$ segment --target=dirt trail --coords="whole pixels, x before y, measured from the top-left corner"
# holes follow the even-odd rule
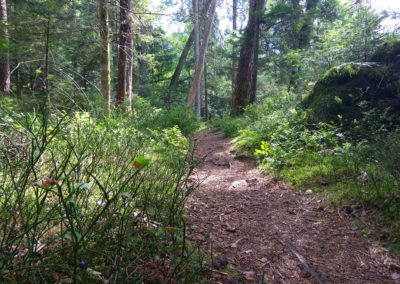
[[[263,175],[256,170],[254,161],[235,156],[232,144],[218,132],[201,132],[197,138],[196,158],[200,158],[208,154],[203,164],[198,168],[193,176],[193,182],[201,181],[201,185],[192,195],[187,206],[189,218],[194,226],[189,238],[195,243],[200,242],[210,231],[210,236],[202,246],[202,251],[210,257],[212,251],[214,262],[210,270],[210,283],[247,283],[260,282],[263,269],[266,283],[396,283],[400,282],[400,262],[375,243],[365,240],[361,227],[355,224],[350,212],[334,211],[326,206],[318,198],[295,192],[284,184],[268,176]],[[224,269],[226,259],[229,265]]]

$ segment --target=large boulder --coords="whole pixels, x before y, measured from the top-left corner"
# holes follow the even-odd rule
[[[364,121],[368,121],[368,116],[374,116],[378,117],[383,121],[399,124],[400,110],[400,42],[390,42],[381,46],[370,59],[370,62],[360,63],[348,63],[331,69],[321,78],[317,81],[314,87],[307,97],[301,103],[302,107],[310,110],[310,120],[313,122],[332,122],[345,128],[349,128]]]

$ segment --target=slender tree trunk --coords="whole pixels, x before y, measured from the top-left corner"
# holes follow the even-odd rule
[[[100,53],[101,75],[101,91],[103,99],[103,108],[106,115],[109,113],[111,101],[110,96],[110,53],[109,30],[109,19],[107,1],[109,0],[100,0],[99,6],[100,28]]]
[[[241,49],[237,72],[235,80],[234,88],[232,96],[231,116],[235,116],[243,113],[245,106],[249,104],[251,99],[250,93],[253,92],[254,100],[255,100],[255,90],[257,74],[257,69],[255,65],[257,62],[258,52],[259,30],[260,18],[265,5],[265,0],[250,0],[248,24],[245,31],[243,44]]]
[[[118,67],[118,82],[117,89],[115,106],[118,107],[126,101],[126,75],[127,41],[127,37],[129,26],[129,15],[128,13],[130,5],[130,0],[120,0],[120,19],[119,40],[119,44]]]
[[[21,73],[18,67],[15,71],[15,77],[16,95],[20,97],[22,94],[22,85],[23,83],[21,79]],[[18,54],[16,50],[15,55],[15,66],[18,66],[19,62],[18,58]]]
[[[204,103],[205,109],[204,113],[206,121],[207,120],[209,120],[209,111],[208,102],[209,98],[207,88],[207,67],[206,60],[205,58],[204,67]]]
[[[170,106],[172,102],[172,94],[177,84],[182,70],[188,54],[192,45],[193,45],[194,39],[194,31],[193,29],[188,38],[180,56],[179,60],[173,75],[172,75],[170,83],[166,102],[168,108]]]
[[[232,47],[232,92],[234,89],[234,85],[235,81],[237,64],[236,55],[236,48],[235,41]],[[236,36],[237,28],[237,0],[233,0],[232,20],[232,28],[234,36]]]
[[[188,108],[192,107],[195,100],[195,98],[199,84],[201,80],[202,71],[206,52],[207,48],[212,25],[214,18],[216,7],[216,0],[212,0],[210,6],[210,7],[208,15],[208,19],[204,32],[204,37],[200,50],[198,65],[195,71],[194,80],[193,80],[189,94],[188,100],[187,107]]]
[[[199,16],[199,5],[198,0],[193,0],[193,8],[194,30],[194,44],[195,66],[195,70],[198,68],[200,51],[199,49],[200,47],[200,37]],[[196,104],[195,102],[196,110],[196,116],[197,120],[200,120],[201,116],[201,88],[200,83],[199,81],[196,91]]]
[[[10,70],[9,57],[8,46],[7,46],[5,54],[0,54],[0,92],[2,92],[4,96],[10,96]],[[5,40],[5,44],[8,45],[9,41],[8,30],[7,13],[7,9],[6,0],[0,0],[0,36]]]
[[[73,0],[73,21],[75,25],[76,21],[76,15],[77,5],[76,1],[78,0]]]
[[[128,104],[128,109],[130,112],[132,105],[132,98],[133,94],[132,89],[132,83],[133,77],[132,79],[133,67],[133,24],[131,14],[132,7],[131,0],[129,0],[128,3],[128,24],[126,48],[127,55],[126,70],[126,89]]]
[[[260,16],[258,16],[256,20],[256,24],[254,38],[253,44],[254,52],[252,67],[251,74],[251,79],[250,88],[248,94],[249,99],[249,103],[254,103],[256,100],[257,81],[258,69],[258,56],[259,52],[260,30]],[[260,5],[257,9],[257,11],[261,11],[265,9],[264,4],[266,2],[262,1],[258,0],[258,4]]]

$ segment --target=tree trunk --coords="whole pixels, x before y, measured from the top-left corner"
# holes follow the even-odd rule
[[[311,36],[313,31],[313,26],[314,16],[312,12],[312,10],[316,8],[319,2],[319,0],[307,0],[306,3],[306,8],[302,27],[301,28],[299,34],[298,43],[299,41],[298,47],[302,49],[303,49],[309,46],[311,40]]]
[[[109,26],[107,0],[100,0],[99,6],[100,28],[100,53],[101,75],[101,92],[103,99],[103,108],[106,115],[109,113],[111,101],[110,96],[110,53],[109,30]]]
[[[193,45],[194,39],[194,31],[193,29],[188,38],[180,56],[179,60],[173,75],[171,78],[166,103],[169,108],[172,102],[172,94],[177,84],[182,70],[188,54],[192,45]]]
[[[195,66],[195,70],[197,69],[199,64],[200,42],[200,37],[199,16],[199,8],[198,10],[199,5],[198,0],[193,0],[193,8],[194,30],[194,50]],[[198,85],[196,91],[196,100],[195,104],[196,108],[196,117],[198,121],[200,120],[201,116],[201,89],[200,82],[199,80]]]
[[[256,27],[253,44],[254,46],[254,53],[252,67],[250,88],[248,93],[249,103],[254,103],[256,100],[257,80],[258,70],[258,60],[259,46],[260,30],[259,26],[260,26],[259,18],[258,16]],[[264,6],[260,8],[264,9]],[[257,9],[260,10],[262,9]]]
[[[251,99],[255,100],[255,92],[257,73],[257,67],[253,64],[257,64],[259,37],[259,27],[261,14],[265,6],[265,0],[251,0],[250,2],[248,23],[245,31],[243,44],[241,49],[237,73],[235,80],[234,89],[232,95],[231,115],[235,116],[243,113],[245,106],[250,103]]]
[[[128,105],[128,109],[130,112],[132,105],[132,95],[133,97],[132,88],[132,83],[133,77],[132,79],[133,67],[133,24],[131,14],[130,16],[132,7],[131,0],[129,0],[128,3],[128,28],[126,38],[127,36],[126,43],[126,53],[127,58],[126,63],[126,90]]]
[[[236,45],[234,41],[232,48],[232,92],[234,89],[234,85],[235,81],[237,64],[236,53]],[[237,28],[237,0],[233,0],[232,20],[232,28],[234,36],[236,36]]]
[[[209,120],[209,116],[208,103],[209,98],[207,90],[207,66],[206,61],[205,59],[204,66],[204,101],[205,111],[204,109],[205,120],[207,121]]]
[[[0,90],[4,96],[10,96],[10,69],[9,60],[8,47],[9,39],[8,34],[7,9],[6,0],[0,0],[0,36],[4,39],[7,46],[5,54],[0,54]]]
[[[117,89],[115,106],[118,107],[126,101],[126,72],[127,36],[129,28],[129,16],[128,11],[130,10],[131,0],[120,0],[120,17],[119,40],[119,45],[118,68],[118,82]]]
[[[213,21],[215,13],[216,7],[216,0],[212,0],[211,2],[209,11],[208,15],[208,19],[204,32],[204,38],[200,49],[200,53],[198,62],[194,77],[189,94],[188,100],[187,107],[188,108],[192,107],[195,100],[195,98],[199,84],[201,80],[202,71],[207,47]]]

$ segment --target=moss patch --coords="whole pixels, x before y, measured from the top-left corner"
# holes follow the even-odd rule
[[[310,93],[303,101],[301,106],[311,111],[309,117],[311,122],[316,122],[321,121],[328,122],[332,122],[345,128],[351,128],[355,123],[359,124],[361,120],[368,120],[368,116],[372,113],[384,121],[399,124],[398,118],[400,113],[400,101],[399,97],[400,91],[400,42],[393,42],[382,45],[372,57],[368,63],[351,63],[337,67],[332,68],[323,77],[319,79]]]

